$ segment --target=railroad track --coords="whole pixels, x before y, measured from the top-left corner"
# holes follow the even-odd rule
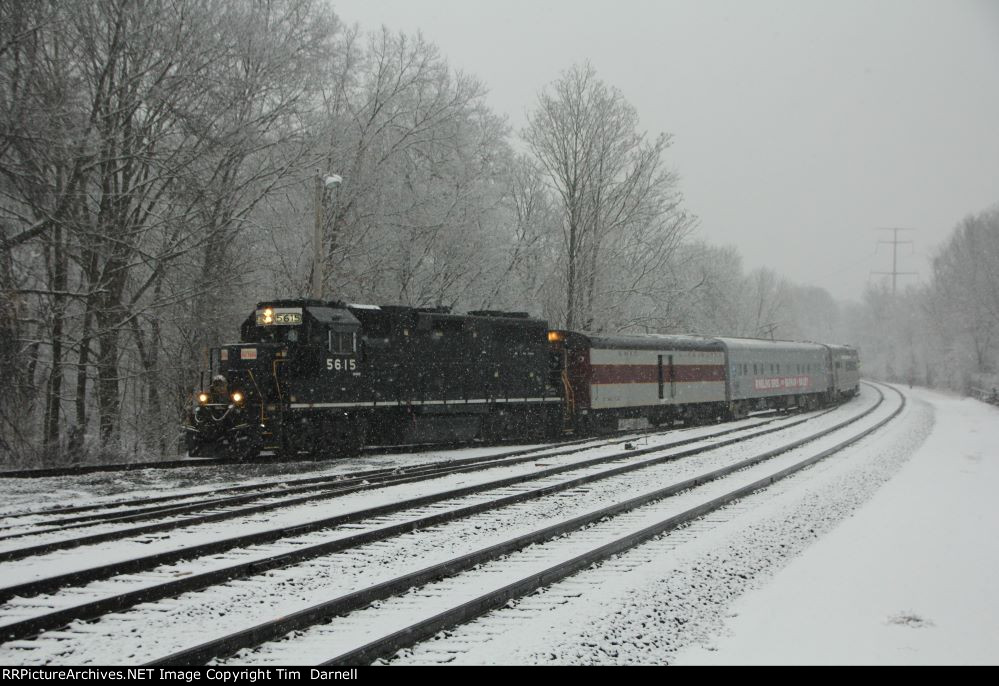
[[[312,477],[285,479],[277,481],[195,491],[174,495],[139,498],[123,501],[13,513],[6,520],[31,519],[25,524],[7,524],[0,527],[0,545],[6,540],[85,527],[106,522],[129,523],[234,506],[270,498],[283,498],[302,493],[316,492],[318,498],[324,493],[341,494],[415,480],[427,479],[461,470],[485,468],[492,464],[515,463],[516,457],[528,461],[538,454],[547,454],[552,448],[544,446],[481,456]],[[600,444],[592,438],[559,443],[567,455],[589,444]],[[610,443],[634,440],[637,436],[627,436]]]
[[[56,518],[7,528],[5,534],[0,534],[0,562],[22,559],[60,550],[146,535],[157,535],[181,528],[239,518],[390,486],[439,478],[444,476],[518,465],[541,459],[551,459],[579,454],[589,447],[613,446],[634,441],[635,436],[620,439],[574,441],[555,448],[546,447],[517,450],[499,454],[331,476],[286,480],[275,486],[242,486],[216,492],[207,498],[183,496],[179,499],[164,497],[139,499],[107,509],[103,506],[88,506],[51,510],[33,515]],[[18,541],[31,537],[51,537],[106,525],[124,525],[156,519],[152,524],[137,526],[122,526],[66,538],[62,537],[25,546],[18,546]],[[735,427],[711,430],[709,437],[718,437],[770,424],[779,420],[769,419],[741,423]],[[672,440],[672,433],[658,432],[659,436],[669,436],[669,446],[686,445],[704,437]],[[70,512],[92,511],[93,507],[102,511],[71,517],[61,517]],[[614,460],[616,456],[604,456],[595,462]]]
[[[0,514],[7,521],[0,525],[0,532],[15,532],[0,534],[0,541],[21,536],[25,533],[35,534],[43,532],[37,527],[60,527],[82,523],[106,521],[139,521],[138,515],[150,514],[155,516],[194,507],[250,501],[233,501],[228,497],[249,494],[249,499],[290,494],[329,485],[341,487],[364,483],[373,484],[388,483],[400,477],[424,475],[427,479],[460,467],[488,466],[491,462],[499,462],[520,456],[546,454],[556,450],[575,452],[589,445],[618,444],[639,440],[650,435],[681,435],[701,427],[691,427],[625,432],[617,432],[613,435],[561,441],[555,444],[481,455],[467,458],[439,460],[409,465],[395,465],[383,468],[328,474],[314,477],[282,478],[237,486],[199,489],[171,495],[115,500],[85,505],[18,511]],[[735,423],[735,429],[772,422],[779,418],[773,411],[755,413],[752,419]],[[16,520],[26,520],[30,522],[18,524]],[[19,530],[35,527],[28,532]]]
[[[279,464],[284,465],[299,463],[306,468],[320,466],[327,458],[320,457],[308,458],[301,456],[280,457],[272,454],[263,454],[249,459],[219,458],[184,458],[173,460],[144,461],[131,463],[115,463],[0,471],[0,478],[23,479],[32,479],[65,476],[78,476],[99,473],[131,472],[149,469],[164,470],[218,466]],[[373,446],[365,449],[363,453],[389,454],[407,452],[407,453],[476,446],[498,445],[500,443],[484,443],[467,442],[461,443],[389,446]]]
[[[565,450],[570,454],[588,445],[623,443],[640,439],[649,435],[677,435],[699,428],[690,427],[681,429],[664,429],[633,432],[615,432],[614,436],[593,437],[563,441],[550,445],[492,453],[466,458],[445,460],[349,472],[338,472],[315,477],[281,478],[236,486],[190,490],[179,494],[107,501],[85,505],[16,511],[0,514],[4,521],[0,525],[0,557],[6,540],[87,527],[106,522],[130,523],[237,505],[274,497],[286,497],[299,493],[332,489],[339,494],[413,480],[427,479],[463,469],[470,470],[518,457],[549,453],[554,450]],[[774,411],[756,413],[749,423],[774,421]],[[739,427],[747,424],[745,420],[735,425]]]
[[[900,393],[900,403],[890,414],[804,458],[787,452],[838,432],[873,413],[882,404],[816,435],[609,506],[469,554],[303,610],[293,616],[268,622],[152,662],[165,665],[217,660],[240,649],[245,651],[220,664],[299,662],[303,659],[323,665],[367,664],[471,619],[627,550],[762,489],[854,444],[898,415],[905,405]],[[730,489],[729,482],[740,472],[749,472],[738,486]],[[776,469],[765,464],[781,455],[787,456]]]
[[[301,589],[308,597],[314,592],[305,579],[322,569],[354,570],[349,576],[357,587],[328,601],[289,613],[284,623],[252,625],[195,650],[176,651],[166,662],[189,662],[221,657],[352,609],[356,611],[374,601],[389,602],[400,593],[440,577],[466,573],[476,565],[495,564],[496,555],[513,555],[532,543],[551,547],[553,538],[602,526],[602,520],[623,522],[634,512],[657,502],[673,499],[694,486],[726,479],[863,419],[876,407],[829,427],[739,460],[735,443],[771,443],[777,430],[805,432],[800,419],[777,427],[725,431],[747,434],[729,438],[701,437],[693,446],[657,445],[616,455],[616,460],[589,458],[580,464],[538,469],[531,480],[495,480],[489,489],[461,493],[457,488],[439,496],[412,499],[397,509],[375,508],[349,523],[340,522],[338,536],[330,536],[329,522],[292,540],[287,537],[229,546],[237,559],[215,559],[198,572],[164,569],[165,558],[155,562],[159,569],[138,580],[117,578],[100,588],[79,586],[88,577],[41,580],[33,589],[21,588],[18,596],[76,583],[72,592],[36,599],[36,608],[22,599],[12,603],[8,586],[0,631],[9,639],[4,650],[25,658],[47,640],[66,644],[97,631],[106,644],[108,636],[139,617],[166,617],[170,610],[147,611],[135,605],[185,595],[187,607],[215,608],[207,597],[229,593],[218,586],[228,579],[243,578],[251,597],[258,596],[257,584],[278,583]],[[407,554],[409,566],[418,565],[419,570],[369,583],[376,574],[363,562]],[[443,541],[438,547],[439,559],[432,564],[419,564],[435,558],[432,552],[414,559],[412,530],[419,528],[422,542]],[[342,652],[331,659],[361,661],[394,645],[391,640],[365,652]],[[67,632],[52,632],[72,620],[98,617],[109,611],[117,614]],[[701,473],[705,455],[714,455],[715,469]],[[130,658],[116,652],[111,661],[148,658],[140,651]],[[127,570],[121,569],[92,577],[109,579]],[[39,642],[24,639],[46,629]],[[662,482],[670,485],[649,491],[648,484]],[[538,528],[538,514],[543,521],[556,523]],[[124,593],[112,592],[130,584],[134,587]],[[345,560],[337,566],[329,562],[334,556]],[[152,569],[152,559],[138,569]],[[484,530],[491,536],[469,535]],[[189,551],[189,556],[213,553]],[[699,461],[683,459],[701,454]],[[478,598],[475,607],[487,607]],[[495,539],[489,546],[475,545]]]
[[[0,470],[0,479],[32,479],[65,476],[78,476],[98,473],[131,472],[149,469],[171,470],[175,469],[220,466],[251,465],[298,465],[307,469],[321,468],[323,464],[330,461],[330,457],[280,456],[272,454],[263,454],[249,459],[188,457],[174,460],[161,460],[126,463],[114,463],[43,468]],[[486,441],[473,440],[447,443],[396,445],[375,445],[364,448],[361,454],[367,456],[425,452],[475,447],[491,447],[524,442],[517,440]],[[625,430],[613,433],[623,435],[637,433],[634,431]],[[773,414],[772,410],[755,414],[758,416]],[[563,444],[571,444],[579,440],[558,441]],[[652,428],[653,433],[661,430]]]
[[[205,587],[235,577],[263,571],[332,552],[353,545],[469,514],[495,505],[488,493],[498,488],[514,488],[504,502],[510,503],[530,497],[530,493],[521,493],[520,485],[545,477],[553,478],[568,471],[589,469],[590,473],[576,479],[591,480],[607,472],[600,467],[609,462],[628,460],[648,452],[649,448],[576,461],[542,470],[534,469],[519,475],[400,501],[309,522],[294,529],[274,528],[253,534],[224,538],[207,544],[182,548],[49,576],[0,588],[0,599],[35,596],[61,588],[162,567],[185,559],[224,554],[228,551],[249,546],[264,546],[259,554],[238,565],[224,564],[219,568],[196,574],[183,574],[181,579],[159,584],[153,589],[143,587],[47,616],[0,627],[0,636],[14,638],[36,632],[75,618],[89,618],[107,611],[177,593]],[[311,539],[303,543],[303,536],[337,526],[350,527],[373,517],[383,517],[398,514],[402,522],[394,527],[379,527],[369,534],[321,535],[322,543]],[[716,441],[722,436],[738,431],[755,431],[759,434],[773,431],[755,426],[713,432],[694,438],[678,439],[659,446],[657,450],[674,450],[695,441]],[[463,508],[442,515],[433,511],[442,503],[468,497],[475,494],[482,494],[484,504],[468,504]],[[555,479],[555,490],[568,488],[574,479]],[[642,467],[642,461],[613,468],[626,472]],[[673,455],[673,459],[705,450],[693,448]],[[289,541],[276,551],[268,544],[283,540]],[[805,420],[794,420],[794,426]]]

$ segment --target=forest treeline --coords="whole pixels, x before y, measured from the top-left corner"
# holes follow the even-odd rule
[[[955,234],[953,265],[941,255],[932,289],[889,301],[873,291],[864,306],[843,309],[822,289],[792,285],[771,270],[744,271],[738,252],[697,241],[695,215],[683,204],[678,173],[670,164],[670,134],[644,131],[635,108],[589,64],[567,65],[528,107],[528,124],[518,132],[486,104],[487,85],[454,67],[423,36],[346,26],[325,0],[88,0],[0,0],[0,373],[6,382],[0,397],[0,462],[17,466],[175,455],[183,416],[210,346],[235,338],[238,325],[259,299],[308,296],[317,267],[325,298],[362,302],[530,311],[561,327],[614,332],[687,332],[847,341],[873,318],[881,338],[864,338],[881,359],[891,349],[889,377],[924,364],[929,342],[914,334],[911,355],[896,341],[932,308],[942,332],[961,327],[977,357],[949,349],[955,374],[994,368],[996,301],[960,300],[961,287],[993,288],[994,267],[967,284],[962,260],[996,256],[995,214],[975,218]],[[320,265],[313,258],[313,229],[318,221],[322,237]],[[327,187],[320,180],[335,173],[343,182]]]
[[[999,209],[998,205],[979,213],[969,215],[958,224],[933,258],[931,276],[926,284],[908,287],[894,295],[887,286],[868,288],[862,304],[850,307],[850,332],[863,351],[865,373],[869,376],[895,382],[941,388],[988,399],[999,389]]]

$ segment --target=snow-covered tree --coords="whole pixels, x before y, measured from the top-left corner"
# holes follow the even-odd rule
[[[675,174],[666,168],[665,154],[671,139],[664,133],[651,139],[639,129],[638,113],[620,92],[599,80],[591,64],[572,66],[540,94],[536,108],[531,114],[522,138],[545,173],[560,214],[561,243],[557,268],[563,275],[561,305],[549,315],[568,328],[626,330],[636,327],[659,327],[665,324],[673,285],[668,277],[670,261],[680,243],[694,225],[694,219],[683,211]]]

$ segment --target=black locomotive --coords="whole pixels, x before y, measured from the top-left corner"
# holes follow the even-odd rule
[[[315,300],[282,300],[260,303],[241,326],[241,342],[211,350],[211,384],[199,392],[186,429],[188,451],[193,456],[212,455],[253,456],[266,449],[293,456],[302,453],[344,455],[356,453],[366,443],[427,443],[510,437],[545,437],[562,429],[562,397],[558,369],[553,370],[547,322],[519,313],[484,311],[456,315],[443,308],[356,305]]]

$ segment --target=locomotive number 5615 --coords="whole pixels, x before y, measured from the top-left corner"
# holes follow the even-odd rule
[[[354,371],[356,368],[356,360],[352,359],[349,360],[345,359],[326,359],[326,366],[328,371]]]

